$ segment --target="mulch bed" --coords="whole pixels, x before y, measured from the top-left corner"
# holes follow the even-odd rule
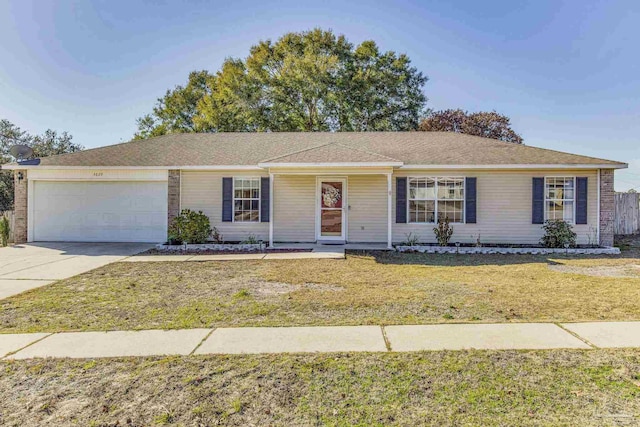
[[[244,250],[240,251],[224,250],[204,250],[170,251],[166,250],[151,249],[138,255],[211,255],[234,254],[246,254],[269,253],[283,253],[306,252],[312,252],[312,249],[268,249],[261,251],[250,251]]]

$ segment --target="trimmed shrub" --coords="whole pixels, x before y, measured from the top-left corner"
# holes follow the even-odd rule
[[[211,228],[209,218],[201,211],[196,212],[185,208],[173,221],[169,228],[168,239],[170,244],[199,244],[206,243],[212,235],[215,230]]]
[[[0,215],[0,246],[3,247],[7,246],[10,232],[10,227],[9,222],[7,217],[3,215]]]
[[[542,245],[548,248],[565,248],[565,245],[572,247],[576,246],[576,238],[577,236],[570,224],[562,220],[547,220],[542,227],[545,233],[541,240]]]

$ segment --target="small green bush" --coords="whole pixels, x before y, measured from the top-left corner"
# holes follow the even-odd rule
[[[402,244],[402,246],[414,246],[418,245],[419,241],[419,237],[418,235],[413,233],[414,232],[410,232],[405,234],[405,240]]]
[[[4,247],[8,245],[9,236],[10,232],[10,227],[9,222],[7,217],[3,215],[3,216],[0,217],[0,247]]]
[[[541,240],[542,245],[548,248],[564,248],[566,244],[571,247],[576,246],[576,238],[577,236],[570,224],[562,220],[546,220],[543,226],[545,233]]]
[[[185,208],[173,221],[169,228],[168,239],[170,244],[199,244],[206,243],[211,236],[215,230],[211,228],[209,219],[202,211],[196,212]]]
[[[450,226],[449,218],[446,216],[444,220],[440,219],[438,221],[438,225],[433,230],[436,236],[439,246],[448,246],[450,240],[454,231],[452,226]]]
[[[248,234],[246,238],[240,243],[245,244],[257,244],[259,243],[259,239],[253,234]]]

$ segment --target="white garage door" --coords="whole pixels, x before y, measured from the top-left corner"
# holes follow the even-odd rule
[[[167,204],[167,182],[60,182],[34,181],[33,196],[33,241],[117,242],[162,242],[166,240]]]

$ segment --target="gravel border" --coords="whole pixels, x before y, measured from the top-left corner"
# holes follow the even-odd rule
[[[533,255],[548,254],[590,255],[618,255],[621,253],[619,248],[615,247],[587,248],[545,248],[525,247],[521,248],[503,247],[447,247],[419,245],[414,246],[396,246],[396,251],[408,253],[415,252],[419,253],[440,254],[529,254]]]

